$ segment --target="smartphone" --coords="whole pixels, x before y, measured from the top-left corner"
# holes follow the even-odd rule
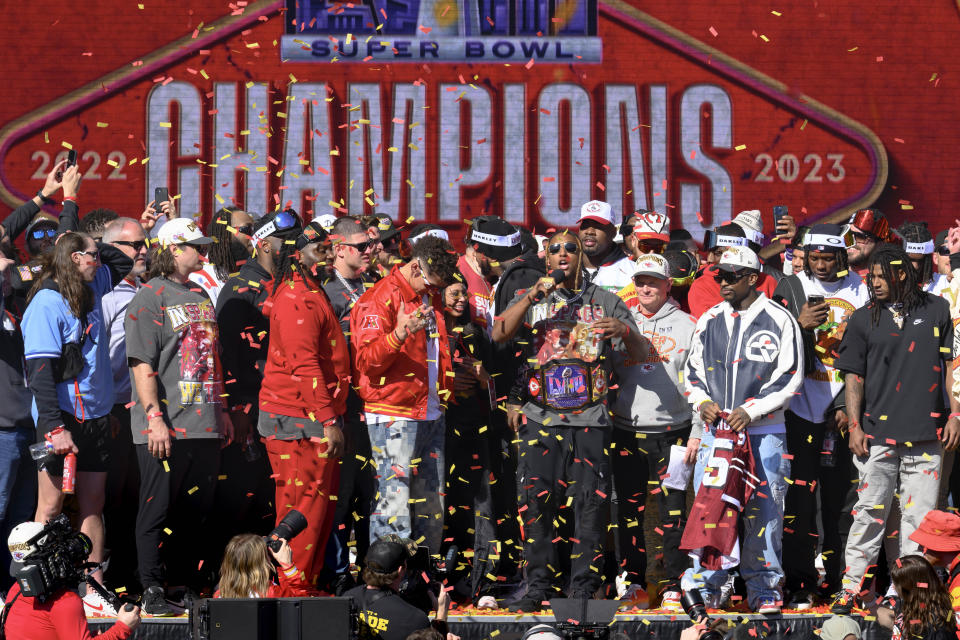
[[[66,168],[77,165],[77,151],[74,149],[70,149],[68,152],[67,163],[65,167]]]
[[[788,215],[788,207],[785,205],[775,205],[773,209],[774,224],[775,232],[779,230],[781,220],[784,216]]]
[[[169,200],[169,193],[167,187],[157,187],[155,189],[154,208],[159,212],[162,203]]]
[[[810,295],[807,299],[808,305],[812,307],[812,306],[816,306],[821,305],[825,303],[825,297],[822,295]]]

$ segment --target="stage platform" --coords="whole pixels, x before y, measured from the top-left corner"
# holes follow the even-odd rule
[[[540,615],[495,614],[489,615],[450,615],[448,620],[452,632],[460,636],[462,640],[518,640],[527,628],[540,623],[553,624],[555,618],[547,612]],[[611,640],[678,640],[681,631],[691,623],[686,616],[659,611],[636,611],[616,615],[610,635]],[[778,615],[764,615],[729,613],[711,613],[711,617],[737,620],[743,618],[761,626],[771,632],[790,633],[778,636],[787,640],[818,640],[815,632],[831,614],[825,611],[812,612],[788,612]],[[188,640],[191,636],[189,620],[185,616],[176,618],[146,618],[132,637],[139,640]],[[864,632],[863,640],[890,640],[890,632],[880,626],[868,615],[856,616]],[[112,619],[97,618],[88,620],[95,632],[108,629],[112,624]],[[322,629],[317,629],[317,640],[341,640],[327,637]]]

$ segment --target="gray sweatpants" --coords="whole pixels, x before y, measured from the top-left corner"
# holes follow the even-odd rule
[[[925,514],[937,506],[942,449],[939,440],[918,443],[882,444],[871,442],[867,457],[853,457],[860,476],[857,501],[845,551],[846,571],[843,580],[843,588],[859,592],[869,566],[875,564],[883,540],[887,522],[899,486],[899,503],[901,514],[901,524],[899,528],[899,557],[917,553],[920,547],[908,538],[916,530]]]

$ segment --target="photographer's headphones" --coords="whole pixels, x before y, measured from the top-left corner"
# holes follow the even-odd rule
[[[560,640],[561,636],[557,632],[555,628],[547,624],[537,624],[526,631],[523,635],[520,640]]]

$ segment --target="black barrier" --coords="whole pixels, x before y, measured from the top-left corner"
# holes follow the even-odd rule
[[[461,616],[451,615],[449,621],[451,631],[465,640],[518,640],[527,629],[539,623],[554,624],[553,616]],[[690,624],[685,616],[652,614],[648,615],[618,615],[611,630],[611,639],[624,640],[679,640],[680,632]],[[830,615],[808,613],[779,616],[743,616],[752,621],[766,622],[771,625],[784,625],[790,629],[789,640],[818,640],[819,636],[814,633]],[[187,640],[191,638],[189,621],[185,618],[151,619],[147,618],[136,630],[132,637],[136,640]],[[890,640],[890,631],[880,627],[875,621],[853,616],[859,621],[864,632],[863,640]],[[317,626],[312,626],[313,634],[302,637],[328,640],[339,640],[348,636],[335,636],[328,620],[324,618]],[[95,632],[105,631],[113,624],[113,620],[91,620],[90,625]],[[735,615],[721,616],[736,619]],[[317,635],[316,629],[323,630]]]

